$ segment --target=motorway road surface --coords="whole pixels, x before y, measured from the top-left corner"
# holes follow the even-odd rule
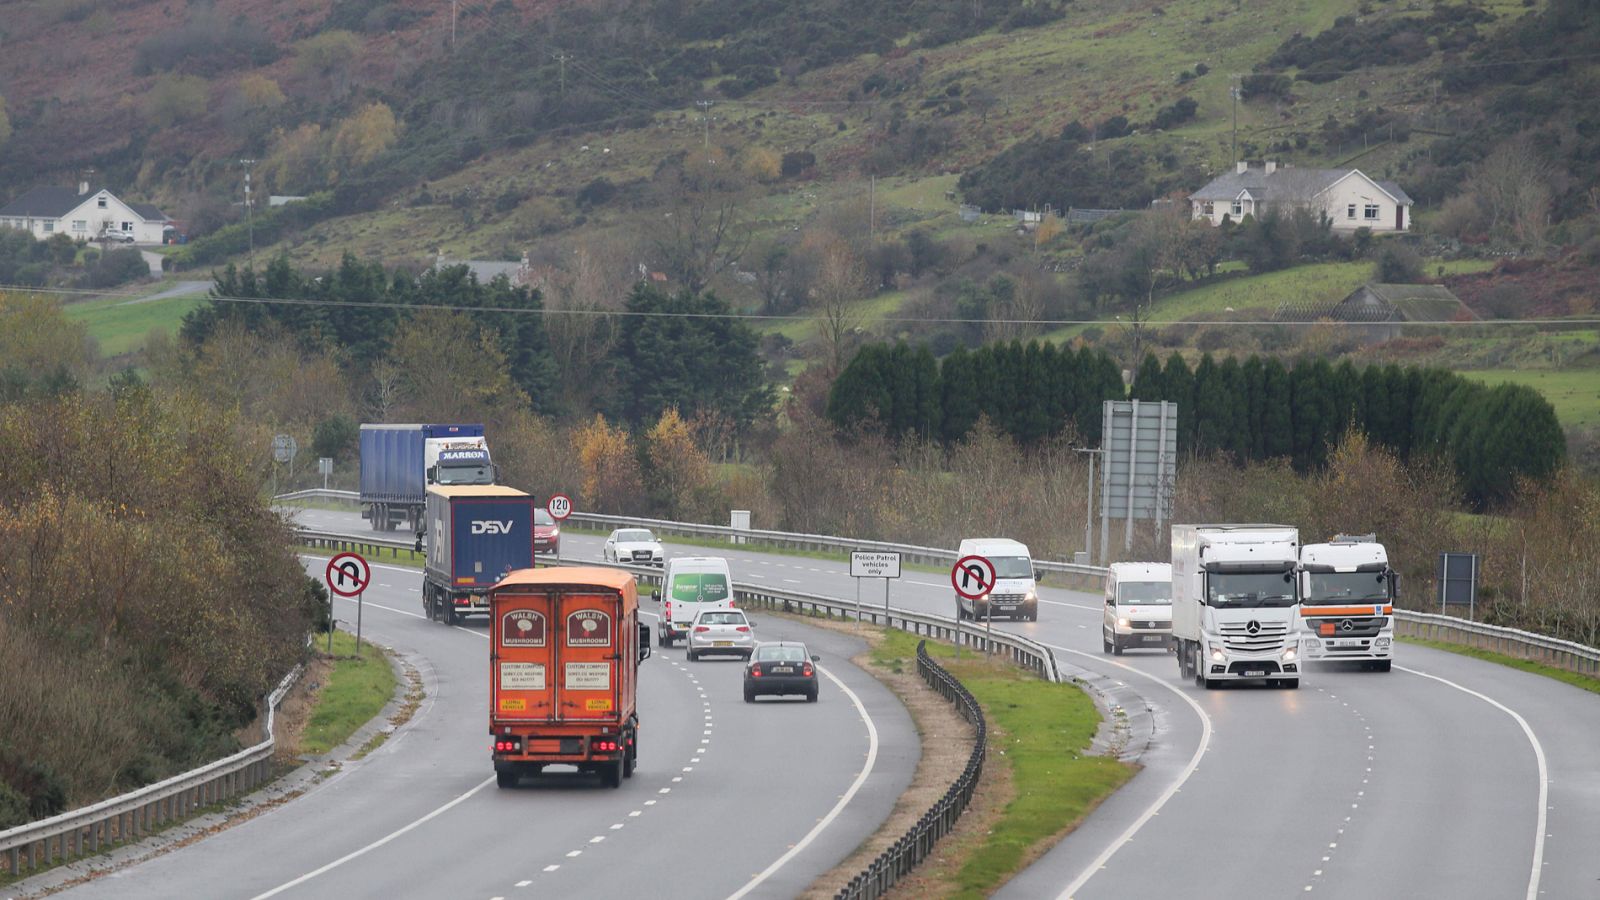
[[[1171,654],[1144,650],[1113,658],[1100,650],[1101,597],[1046,585],[1038,623],[995,623],[1053,646],[1059,661],[1102,673],[1134,689],[1152,709],[1156,736],[1141,761],[1145,769],[1073,833],[1000,892],[1005,898],[1276,897],[1600,898],[1600,696],[1549,679],[1451,653],[1402,644],[1392,673],[1361,672],[1335,663],[1312,664],[1299,691],[1240,686],[1210,692],[1179,679]],[[668,544],[668,555],[726,555],[739,582],[848,598],[857,596],[846,562]],[[910,570],[890,588],[892,605],[953,616],[953,591],[944,573]],[[357,514],[308,509],[299,516],[309,527],[371,535]],[[563,558],[599,559],[601,538],[569,532],[562,536]],[[861,592],[865,603],[882,603],[882,582],[869,580]]]
[[[448,897],[452,898],[622,896],[683,897],[791,897],[846,857],[885,820],[909,782],[921,752],[914,726],[894,695],[847,660],[865,646],[856,638],[756,614],[761,638],[806,640],[825,674],[818,704],[791,697],[742,702],[742,664],[733,658],[687,663],[681,649],[656,650],[641,667],[639,770],[617,790],[572,771],[524,781],[519,790],[496,789],[489,757],[487,624],[477,617],[453,628],[422,617],[417,570],[378,565],[363,610],[364,636],[404,652],[421,670],[428,696],[412,720],[384,745],[294,801],[197,843],[68,891],[73,898]],[[355,603],[341,600],[335,614],[346,623],[356,619]],[[308,558],[308,570],[320,575],[323,562]]]

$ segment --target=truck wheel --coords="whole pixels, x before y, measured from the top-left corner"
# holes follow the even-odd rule
[[[513,788],[517,786],[519,781],[519,773],[513,770],[505,769],[496,769],[496,781],[497,787],[502,789]]]
[[[1374,661],[1373,666],[1373,670],[1380,672],[1389,672],[1392,668],[1392,660],[1386,659]]]
[[[448,598],[444,598],[444,616],[443,614],[444,623],[448,626],[454,626],[458,624],[459,618],[456,613],[453,605]]]
[[[1204,661],[1201,657],[1201,651],[1197,642],[1193,652],[1192,664],[1192,673],[1196,686],[1201,687],[1209,687],[1208,680],[1205,676]]]
[[[1291,690],[1295,690],[1299,688],[1301,679],[1295,678],[1293,679],[1280,679],[1279,684],[1284,688]]]
[[[619,788],[622,782],[623,774],[623,760],[619,759],[603,765],[599,770],[603,787]]]
[[[628,778],[633,777],[636,767],[636,738],[634,738],[634,743],[629,746],[625,753],[623,763],[623,777]]]

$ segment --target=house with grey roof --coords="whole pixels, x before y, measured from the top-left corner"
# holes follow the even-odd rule
[[[519,261],[452,259],[448,258],[442,249],[437,251],[434,266],[436,271],[456,266],[465,266],[480,284],[486,284],[502,275],[506,277],[512,286],[533,286],[533,272],[528,255],[525,251]]]
[[[1410,230],[1412,200],[1396,182],[1375,180],[1356,169],[1303,169],[1268,161],[1259,166],[1239,161],[1234,170],[1218,177],[1190,195],[1193,217],[1218,225],[1226,218],[1238,223],[1245,215],[1259,216],[1270,207],[1307,209],[1326,216],[1336,232],[1350,233],[1364,227],[1375,233],[1396,233]]]
[[[1405,326],[1479,320],[1478,316],[1445,286],[1433,284],[1405,284],[1367,283],[1337,302],[1287,302],[1279,306],[1274,316],[1275,321],[1288,322],[1332,321],[1361,326],[1359,330],[1369,343],[1399,338]]]
[[[164,230],[172,220],[153,204],[126,202],[105,187],[94,188],[87,182],[81,182],[76,190],[53,186],[36,187],[22,194],[0,208],[0,226],[29,231],[40,240],[63,233],[75,239],[94,240],[106,233],[131,234],[135,243],[162,244]]]

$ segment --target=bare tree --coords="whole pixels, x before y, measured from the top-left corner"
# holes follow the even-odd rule
[[[618,336],[618,318],[604,313],[621,310],[634,276],[629,255],[619,240],[599,238],[580,241],[545,283],[545,305],[553,314],[546,316],[546,330],[551,350],[557,364],[564,399],[570,410],[587,411],[602,388],[605,362]]]
[[[387,422],[395,410],[404,402],[406,392],[405,375],[400,367],[386,360],[379,360],[371,367],[367,396],[369,413],[376,422]]]
[[[741,210],[748,186],[742,174],[718,147],[690,151],[683,159],[666,164],[657,172],[655,187],[664,216],[652,242],[663,267],[672,278],[693,293],[702,292],[711,279],[740,258],[749,241],[749,231]]]
[[[1489,229],[1493,235],[1512,239],[1526,246],[1534,246],[1542,242],[1553,198],[1551,185],[1556,173],[1525,134],[1502,143],[1481,162],[1470,181],[1470,187],[1489,221]]]
[[[812,308],[817,321],[819,334],[833,372],[842,371],[847,351],[862,320],[862,315],[856,304],[868,292],[870,281],[864,261],[842,237],[830,232],[815,232],[804,242],[817,260],[816,276],[812,292]]]

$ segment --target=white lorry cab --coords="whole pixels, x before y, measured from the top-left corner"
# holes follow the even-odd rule
[[[1037,577],[1028,547],[1018,541],[1000,538],[962,539],[958,552],[959,557],[980,556],[986,558],[995,568],[995,584],[988,592],[975,599],[956,594],[958,617],[981,620],[995,616],[1038,621]]]
[[[1126,649],[1145,648],[1165,651],[1170,647],[1172,630],[1172,566],[1166,563],[1120,562],[1111,564],[1106,578],[1105,603],[1103,618],[1103,652],[1121,655]]]
[[[686,637],[698,611],[709,609],[734,608],[730,568],[726,559],[718,557],[675,557],[666,562],[661,589],[654,591],[652,597],[662,603],[659,616],[658,643],[664,648]]]
[[[1391,669],[1394,644],[1393,609],[1400,577],[1390,567],[1385,547],[1371,534],[1358,536],[1338,535],[1331,542],[1303,545],[1300,558],[1301,587],[1300,630],[1301,655],[1308,660],[1359,660],[1365,667],[1387,672]]]
[[[1296,689],[1300,683],[1299,638],[1299,539],[1296,527],[1276,525],[1173,525],[1172,530],[1172,630],[1181,677],[1194,679],[1196,684],[1211,689],[1226,681],[1252,679]]]

